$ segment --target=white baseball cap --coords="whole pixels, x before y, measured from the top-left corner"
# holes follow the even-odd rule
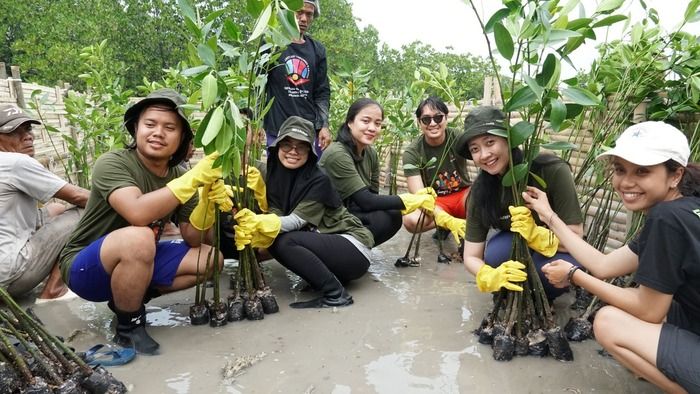
[[[687,138],[680,130],[666,123],[655,121],[648,121],[639,123],[629,127],[617,138],[615,147],[597,156],[597,160],[606,156],[617,156],[637,165],[648,166],[663,163],[670,159],[686,167],[690,154],[690,150]]]

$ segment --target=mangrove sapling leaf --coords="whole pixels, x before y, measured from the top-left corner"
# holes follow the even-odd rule
[[[574,19],[567,22],[566,28],[567,30],[576,31],[582,28],[588,27],[593,20],[592,18],[577,18],[579,19]]]
[[[217,79],[213,74],[209,73],[203,78],[201,91],[202,97],[202,109],[206,111],[213,105],[217,97],[218,93],[218,83]]]
[[[512,187],[514,183],[512,182],[519,182],[525,179],[525,178],[528,173],[529,163],[521,163],[516,165],[509,169],[503,177],[501,183],[505,187]]]
[[[514,53],[514,45],[513,40],[511,35],[502,23],[500,21],[495,23],[493,27],[494,33],[494,37],[496,42],[496,46],[500,54],[506,59],[510,60]]]
[[[535,125],[527,121],[520,121],[510,128],[510,144],[511,148],[518,147],[524,142],[534,133],[535,129]]]
[[[529,86],[522,86],[517,90],[509,100],[505,103],[504,107],[504,111],[510,112],[515,111],[522,108],[527,106],[537,101],[537,98],[535,94]]]
[[[230,147],[233,140],[234,133],[231,125],[227,122],[225,122],[220,132],[217,136],[215,140],[215,144],[216,150],[222,154],[226,153]]]
[[[214,111],[207,125],[201,140],[202,145],[206,147],[214,140],[220,131],[224,122],[224,109],[221,105],[214,110]]]
[[[599,4],[595,11],[596,14],[604,14],[609,13],[617,9],[619,9],[622,4],[623,4],[624,0],[604,0],[599,3]]]
[[[601,104],[599,99],[589,91],[575,86],[569,86],[562,91],[563,95],[578,104],[585,106],[598,106]]]
[[[280,8],[277,12],[277,19],[280,24],[282,28],[282,32],[289,37],[296,37],[300,34],[296,19],[295,12],[285,9]]]
[[[223,21],[222,38],[232,41],[236,42],[240,40],[240,36],[241,32],[236,23],[235,23],[230,19],[228,18]]]
[[[247,0],[246,7],[246,11],[254,18],[258,18],[261,14],[264,8],[265,3],[261,0]]]
[[[200,59],[204,64],[210,67],[215,67],[216,63],[216,56],[214,52],[209,45],[203,44],[198,44],[197,47],[197,52]]]
[[[549,120],[550,126],[554,132],[560,132],[563,121],[566,119],[567,111],[567,107],[563,102],[558,99],[551,99],[550,102],[550,107]]]
[[[182,75],[186,77],[193,77],[197,76],[210,69],[211,68],[207,65],[201,65],[199,66],[193,67],[186,69],[181,72]]]
[[[523,78],[527,85],[532,90],[536,97],[536,100],[539,101],[541,100],[544,92],[544,89],[540,86],[536,80],[528,75],[524,75]]]
[[[177,2],[180,12],[189,20],[193,22],[197,21],[196,13],[194,9],[194,8],[189,0],[178,0]]]
[[[569,150],[578,149],[577,145],[570,142],[564,141],[555,141],[544,144],[539,145],[543,148],[550,150],[555,150],[559,151],[564,150]]]
[[[511,10],[507,8],[502,8],[494,13],[484,26],[484,31],[487,33],[492,33],[495,24],[508,16],[511,12]]]
[[[261,37],[264,32],[267,28],[272,14],[272,5],[270,2],[264,9],[256,21],[255,26],[247,42],[251,42]],[[248,2],[249,5],[252,2],[256,2],[253,0]]]
[[[547,188],[547,184],[545,180],[536,174],[532,172],[529,172],[529,176],[533,178],[538,185],[541,190],[546,190]]]

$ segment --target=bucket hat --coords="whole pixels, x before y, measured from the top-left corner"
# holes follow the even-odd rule
[[[172,166],[177,165],[185,159],[189,146],[190,142],[193,138],[193,133],[190,125],[182,106],[186,104],[186,99],[180,94],[173,89],[165,88],[154,91],[138,102],[130,106],[126,111],[124,115],[124,126],[130,134],[135,140],[135,129],[140,115],[147,107],[158,104],[164,105],[173,109],[181,119],[183,124],[183,135],[179,146],[177,150],[173,155],[169,163]]]
[[[506,130],[505,123],[505,114],[498,108],[490,106],[475,107],[466,117],[464,123],[464,131],[458,138],[456,142],[457,153],[461,156],[472,161],[471,153],[469,151],[468,144],[471,139],[486,134],[494,134],[490,131],[497,130]]]

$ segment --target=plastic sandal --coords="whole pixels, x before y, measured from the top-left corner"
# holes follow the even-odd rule
[[[104,366],[115,366],[127,364],[135,358],[136,354],[135,350],[132,348],[126,348],[110,345],[98,344],[89,349],[85,352],[83,357],[86,363],[91,366],[95,366],[99,365]]]

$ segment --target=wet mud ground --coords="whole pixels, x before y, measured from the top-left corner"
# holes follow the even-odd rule
[[[265,316],[265,320],[235,322],[219,328],[189,325],[188,312],[195,290],[187,290],[157,298],[148,305],[149,333],[162,345],[158,356],[139,356],[129,364],[108,369],[135,393],[494,393],[657,393],[653,386],[636,378],[614,360],[597,354],[600,346],[593,340],[572,344],[574,362],[558,362],[551,358],[517,357],[508,363],[493,360],[491,347],[479,344],[472,332],[491,308],[491,296],[478,292],[473,279],[460,263],[437,264],[437,246],[427,232],[421,240],[422,267],[395,268],[394,261],[405,254],[410,235],[403,230],[390,241],[374,250],[374,257],[369,274],[347,286],[356,303],[348,308],[312,310],[292,310],[288,303],[313,297],[316,293],[299,291],[300,282],[273,260],[263,262],[267,277],[280,306],[280,313]],[[98,343],[110,343],[112,328],[112,315],[105,303],[96,304],[80,300],[35,305],[34,310],[54,334],[67,338],[76,350],[84,350]],[[555,301],[555,311],[562,327],[571,313],[568,307],[574,295],[566,295]],[[451,239],[445,244],[446,252],[454,252],[456,247]],[[228,277],[221,281],[228,290]]]

